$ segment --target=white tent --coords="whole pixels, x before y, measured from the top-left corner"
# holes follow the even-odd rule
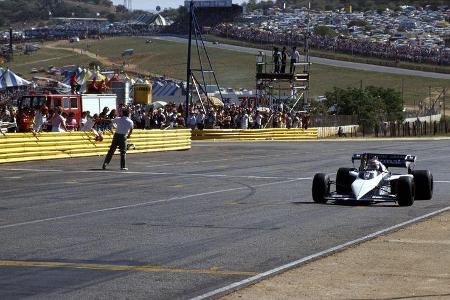
[[[0,90],[3,90],[9,88],[19,87],[31,85],[31,82],[28,81],[20,77],[10,70],[6,69],[1,73],[0,78]]]

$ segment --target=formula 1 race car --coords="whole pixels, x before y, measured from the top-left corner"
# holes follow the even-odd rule
[[[330,200],[339,201],[384,202],[397,202],[399,206],[411,206],[415,200],[428,200],[432,198],[433,192],[433,177],[430,171],[426,170],[414,170],[416,160],[416,156],[400,154],[386,154],[365,153],[361,154],[354,154],[352,157],[353,168],[338,168],[335,182],[331,180],[329,175],[322,173],[316,174],[313,179],[312,190],[312,196],[315,203],[325,203]],[[394,174],[387,168],[407,168],[408,174]],[[355,166],[355,161],[361,161],[358,170]],[[335,191],[331,192],[330,186],[335,185]]]

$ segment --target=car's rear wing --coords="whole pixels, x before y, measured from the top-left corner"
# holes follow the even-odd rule
[[[407,168],[411,170],[415,167],[416,156],[407,154],[387,154],[367,153],[361,154],[353,154],[352,159],[353,164],[355,160],[361,160],[364,156],[369,160],[375,157],[377,157],[380,162],[387,167]]]

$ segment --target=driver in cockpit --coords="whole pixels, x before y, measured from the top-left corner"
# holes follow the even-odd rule
[[[381,172],[383,172],[387,170],[385,166],[378,160],[378,156],[377,158],[376,156],[367,161],[366,171],[367,170],[371,170],[371,171],[375,170]]]
[[[360,160],[360,164],[359,171],[365,171],[367,167],[367,155],[362,155],[361,159]]]

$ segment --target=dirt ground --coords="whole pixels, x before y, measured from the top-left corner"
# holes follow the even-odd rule
[[[325,258],[305,265],[249,287],[222,298],[227,300],[238,299],[369,299],[450,299],[450,211],[388,235],[380,237]]]

